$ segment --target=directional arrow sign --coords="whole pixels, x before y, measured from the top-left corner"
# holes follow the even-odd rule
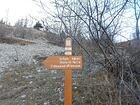
[[[61,69],[68,69],[66,70],[73,69],[82,69],[82,56],[74,56],[71,55],[67,56],[49,56],[45,61],[44,59],[43,64],[46,68],[51,70],[52,68],[52,70]]]

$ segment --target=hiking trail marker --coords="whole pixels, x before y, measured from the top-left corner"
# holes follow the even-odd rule
[[[82,56],[73,56],[72,53],[72,39],[69,37],[67,37],[65,43],[65,55],[63,56],[50,56],[45,60],[42,62],[44,66],[45,67],[50,70],[64,70],[65,74],[64,81],[64,105],[72,105],[72,69],[82,69]]]
[[[64,69],[62,70],[69,69],[82,69],[82,56],[52,56],[48,57],[45,61],[44,59],[44,64],[46,65],[44,65],[47,69],[52,70],[59,69],[57,70],[61,69],[59,70]]]

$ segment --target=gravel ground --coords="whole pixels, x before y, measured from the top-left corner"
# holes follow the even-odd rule
[[[52,45],[53,44],[48,43],[45,41],[36,41],[35,40],[36,44],[25,45],[23,46],[15,44],[0,44],[0,72],[2,72],[11,66],[16,66],[22,64],[31,64],[35,62],[36,62],[38,56],[39,57],[47,57],[47,56],[56,54],[60,53],[64,51],[64,48]]]

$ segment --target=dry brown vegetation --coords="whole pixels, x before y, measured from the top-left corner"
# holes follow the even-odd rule
[[[52,43],[60,46],[64,46],[64,40],[67,34],[69,34],[73,40],[74,44],[73,50],[75,55],[79,54],[83,55],[84,61],[84,66],[83,71],[74,72],[73,83],[73,105],[140,105],[140,54],[140,50],[139,43],[137,47],[137,45],[130,41],[117,44],[114,41],[114,37],[115,37],[121,32],[119,32],[121,24],[121,18],[125,11],[125,8],[129,2],[129,0],[121,0],[117,2],[108,0],[88,0],[86,3],[81,0],[78,0],[77,3],[69,2],[66,0],[55,0],[56,8],[59,12],[56,16],[60,23],[55,24],[61,24],[61,31],[66,31],[62,34],[61,32],[59,35],[53,33],[48,30],[45,32],[39,31],[31,28],[19,27],[12,27],[4,25],[0,25],[0,36],[14,36],[26,39],[30,39],[43,38],[47,39],[49,43]],[[0,82],[0,105],[43,105],[44,103],[47,105],[63,105],[63,85],[64,76],[61,71],[56,72],[56,73],[49,71],[42,70],[41,72],[37,72],[37,65],[19,65],[18,67],[14,67],[12,71],[6,70],[2,75]],[[28,42],[22,40],[18,41],[16,40],[6,39],[8,43],[28,44]],[[5,43],[5,38],[0,41]],[[78,3],[79,7],[78,8],[76,4]]]
[[[3,105],[36,105],[34,104],[41,105],[45,105],[43,104],[47,102],[50,103],[54,103],[52,104],[58,103],[60,105],[59,96],[57,89],[62,86],[62,80],[58,79],[59,78],[61,78],[61,76],[55,79],[51,72],[45,71],[38,73],[36,69],[36,66],[32,65],[32,66],[27,65],[23,65],[19,67],[15,67],[13,71],[8,71],[4,72],[1,78],[0,83],[0,104]]]
[[[74,44],[74,54],[82,54],[84,58],[84,66],[83,71],[79,71],[73,79],[73,105],[139,105],[140,101],[140,92],[139,88],[140,84],[139,77],[140,73],[139,70],[140,66],[139,62],[139,47],[135,46],[129,46],[129,44],[125,43],[117,45],[109,43],[107,44],[111,45],[112,50],[108,47],[102,49],[105,51],[110,50],[112,53],[105,52],[104,55],[99,46],[101,42],[97,43],[91,40],[87,40],[83,38],[81,40],[76,37],[73,38]],[[19,104],[28,105],[42,105],[45,103],[49,103],[45,105],[63,105],[63,84],[64,76],[62,72],[58,71],[57,73],[53,73],[49,71],[42,70],[41,72],[37,72],[37,65],[20,65],[17,67],[12,67],[13,71],[6,70],[2,75],[0,82],[0,105],[15,105]],[[52,43],[57,45],[64,46],[64,37],[62,38],[58,35],[51,33],[44,33],[36,30],[35,35],[30,29],[22,30],[24,28],[20,28],[17,33],[18,34],[23,31],[27,32],[24,38],[28,38],[28,33],[35,38],[36,35],[39,35],[38,37],[43,37],[48,40],[49,43]],[[19,39],[12,37],[0,37],[0,43],[16,44],[23,45],[29,44],[33,44],[33,42],[25,40],[19,38]],[[101,63],[101,67],[94,73],[95,67]],[[117,51],[113,52],[114,48]],[[37,34],[38,31],[41,34]]]
[[[12,71],[6,70],[8,71],[3,72],[0,82],[0,104],[3,105],[42,105],[46,102],[46,105],[63,105],[63,89],[64,75],[62,71],[53,72],[42,69],[41,72],[37,72],[36,65],[22,65],[18,67],[13,67]],[[79,70],[77,77],[73,77],[73,105],[125,105],[138,105],[136,98],[133,95],[127,86],[122,86],[121,89],[123,90],[119,90],[119,88],[116,84],[116,79],[113,75],[106,71],[101,71],[97,72],[91,76],[90,77],[86,77],[82,76],[82,72],[80,71]]]
[[[13,44],[26,45],[30,44],[34,44],[34,42],[22,39],[20,39],[12,37],[0,37],[0,43]]]
[[[139,87],[140,83],[139,78],[139,50],[137,46],[135,48],[125,43],[118,46],[112,46],[117,49],[117,52],[111,54],[105,53],[108,57],[108,60],[106,64],[102,52],[99,48],[97,43],[84,39],[80,42],[82,46],[78,45],[75,38],[73,38],[74,43],[74,47],[73,49],[76,55],[81,53],[84,57],[84,66],[83,71],[79,71],[73,79],[73,105],[139,105],[140,101],[140,92]],[[27,105],[42,105],[45,103],[49,103],[45,105],[63,105],[63,86],[64,76],[62,72],[58,71],[57,73],[53,73],[49,71],[42,70],[41,72],[37,72],[37,65],[20,65],[17,67],[10,67],[14,69],[11,71],[7,70],[3,72],[0,81],[0,105],[22,105],[20,104]],[[15,44],[24,45],[29,44],[33,44],[33,42],[28,41],[11,37],[1,37],[0,40],[1,43]],[[64,46],[64,42],[60,37],[55,34],[51,33],[46,34],[44,38],[48,39],[48,42],[52,43],[57,45]],[[103,66],[95,72],[93,72],[95,69],[95,64],[97,60]],[[86,50],[89,52],[90,56],[86,54]],[[96,60],[93,62],[91,56]],[[96,65],[100,66],[99,64]],[[134,50],[129,50],[132,49]],[[75,76],[75,71],[74,74]]]

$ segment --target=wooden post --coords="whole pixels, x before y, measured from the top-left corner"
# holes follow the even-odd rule
[[[69,70],[64,70],[65,74],[64,87],[64,105],[72,105],[72,70],[68,69]],[[72,40],[69,36],[67,39],[66,37],[65,48],[65,55],[67,56],[72,55]]]
[[[65,56],[51,56],[44,60],[43,60],[42,64],[45,65],[43,66],[51,70],[58,70],[56,69],[61,70],[59,69],[64,70],[64,75],[65,73],[64,80],[64,105],[72,105],[72,70],[75,69],[82,69],[82,56],[72,56],[72,40],[69,36],[67,39],[66,37],[65,48]]]

